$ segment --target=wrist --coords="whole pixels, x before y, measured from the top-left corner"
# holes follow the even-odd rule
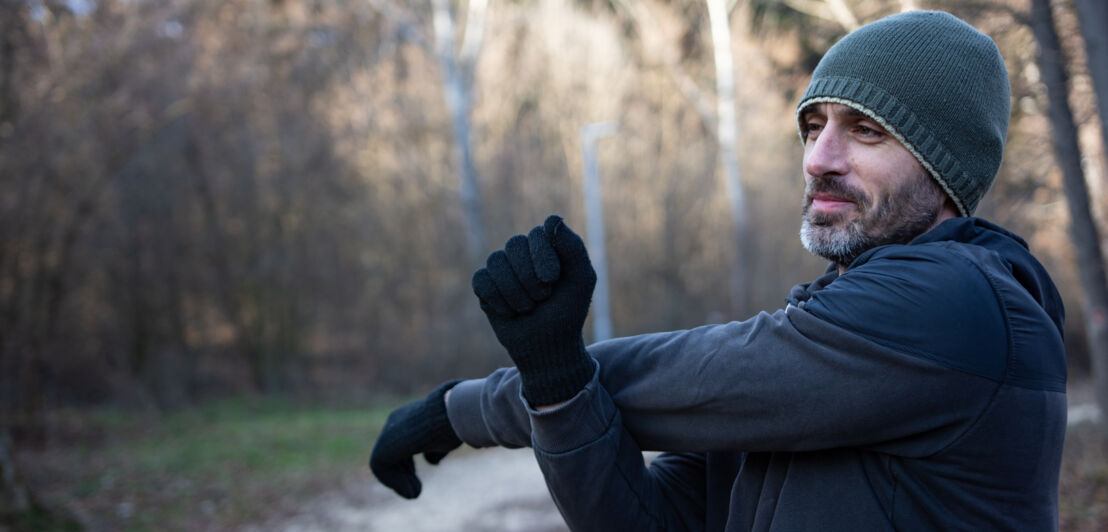
[[[462,443],[450,424],[446,406],[446,398],[454,386],[458,384],[461,380],[453,380],[442,384],[427,397],[428,407],[423,413],[422,422],[426,423],[426,429],[428,437],[435,441],[456,447]]]
[[[581,340],[576,346],[551,353],[539,360],[531,359],[527,365],[518,365],[524,398],[535,408],[554,406],[570,399],[582,390],[592,378],[596,370],[596,363],[588,353]]]

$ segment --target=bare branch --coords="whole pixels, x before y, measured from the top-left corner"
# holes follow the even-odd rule
[[[705,129],[712,132],[715,128],[717,118],[713,102],[690,76],[683,69],[674,55],[666,50],[658,53],[644,53],[644,60],[649,64],[652,59],[658,61],[653,65],[662,67],[684,97],[691,103],[698,114]],[[655,27],[651,13],[639,3],[633,3],[626,0],[615,0],[615,4],[618,9],[635,21],[636,26],[643,28]]]
[[[794,10],[807,15],[829,21],[835,22],[837,21],[831,12],[829,7],[826,3],[814,0],[784,0],[784,4]]]
[[[708,97],[683,69],[674,61],[663,64],[667,73],[676,85],[682,94],[694,107],[701,119],[706,129],[711,130],[715,127],[717,117],[713,106]]]
[[[846,4],[844,0],[825,0],[825,1],[836,20],[842,27],[848,31],[852,31],[860,26],[857,18]]]
[[[852,31],[860,26],[857,18],[843,0],[825,0],[821,1],[811,0],[784,0],[785,5],[797,11],[810,16],[837,23],[847,31]],[[912,2],[912,0],[902,0],[906,2]]]

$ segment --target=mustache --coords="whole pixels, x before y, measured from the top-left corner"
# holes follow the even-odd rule
[[[807,183],[805,191],[805,206],[811,205],[813,196],[820,194],[827,194],[836,196],[852,202],[863,208],[868,207],[871,201],[868,195],[861,189],[847,185],[842,180],[835,178],[816,178]]]

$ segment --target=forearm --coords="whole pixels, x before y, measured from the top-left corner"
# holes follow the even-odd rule
[[[574,398],[554,408],[529,408],[535,454],[551,494],[570,528],[575,531],[598,530],[694,530],[703,528],[704,510],[704,460],[686,459],[660,460],[649,467],[645,465],[641,450],[623,427],[619,411],[603,388],[595,378]]]
[[[568,400],[549,405],[534,406],[534,409],[538,412],[546,412],[550,411],[555,410],[568,403]],[[444,403],[449,405],[450,391],[448,390],[444,397]]]
[[[530,421],[521,394],[521,385],[516,368],[500,368],[485,378],[463,381],[453,388],[447,406],[448,416],[453,429],[466,444],[477,448],[495,446],[510,448],[531,447],[531,432]]]
[[[572,530],[693,530],[702,528],[704,476],[702,459],[678,456],[657,460],[649,468],[645,465],[641,450],[623,427],[618,409],[598,381],[598,371],[584,390],[571,399],[557,404],[529,408],[521,395],[518,374],[513,368],[503,368],[485,379],[464,382],[452,389],[447,401],[448,410],[454,409],[455,430],[470,431],[460,435],[468,444],[479,447],[494,445],[509,447],[532,446],[550,492]],[[479,418],[481,413],[495,417],[487,422]],[[464,420],[471,416],[477,418],[467,424]],[[483,409],[468,406],[484,403]]]

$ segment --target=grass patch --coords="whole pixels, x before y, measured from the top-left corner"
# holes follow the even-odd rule
[[[97,528],[134,531],[220,529],[257,521],[295,509],[299,504],[321,492],[339,487],[344,476],[369,475],[367,461],[374,440],[393,404],[371,409],[302,406],[285,401],[256,399],[219,402],[156,418],[113,410],[56,413],[57,423],[71,433],[68,443],[19,454],[24,473],[51,506],[62,507]]]

